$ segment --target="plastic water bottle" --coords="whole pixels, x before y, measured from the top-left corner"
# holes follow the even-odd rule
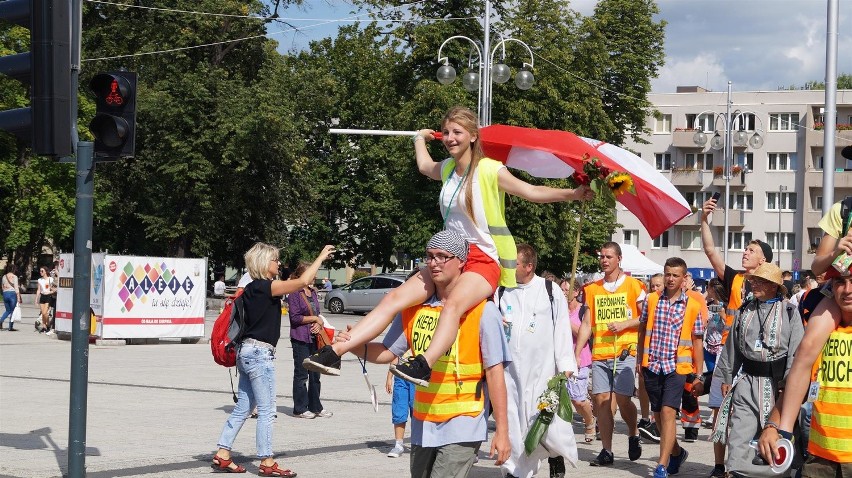
[[[507,305],[504,317],[504,329],[506,337],[507,342],[510,341],[513,322],[513,313],[511,305]]]

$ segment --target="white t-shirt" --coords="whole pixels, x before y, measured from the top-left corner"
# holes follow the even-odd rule
[[[248,272],[246,272],[240,279],[237,285],[238,288],[245,288],[245,286],[249,284],[253,280]]]
[[[214,283],[214,287],[213,289],[214,295],[224,295],[226,286],[224,282],[220,280]]]
[[[52,294],[51,287],[52,282],[52,278],[48,277],[44,278],[44,277],[38,279],[39,290],[42,295],[47,295]]]
[[[445,229],[453,231],[460,234],[472,244],[476,244],[481,250],[495,261],[499,261],[496,245],[488,229],[484,206],[481,200],[481,194],[478,181],[478,174],[474,174],[472,178],[472,195],[474,199],[473,209],[476,225],[471,221],[467,213],[467,207],[465,197],[465,187],[462,183],[462,178],[454,169],[448,180],[444,183],[439,198],[439,205],[442,217],[447,217]],[[450,157],[441,162],[441,171]],[[498,170],[506,167],[502,165]]]

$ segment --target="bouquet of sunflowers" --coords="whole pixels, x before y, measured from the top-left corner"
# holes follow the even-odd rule
[[[610,209],[615,207],[616,197],[625,193],[636,194],[635,187],[631,176],[627,172],[610,170],[602,165],[599,158],[593,157],[586,153],[583,157],[583,166],[582,171],[578,170],[570,177],[578,186],[585,185],[594,191],[596,198],[601,198]],[[582,222],[587,215],[588,202],[582,202],[581,211],[575,241],[569,288],[569,297],[571,297],[574,289],[582,226]]]
[[[555,415],[570,424],[573,414],[570,397],[566,385],[567,377],[562,373],[558,373],[549,380],[546,388],[539,397],[537,407],[539,414],[531,426],[524,440],[525,453],[529,455],[534,451],[542,440]]]

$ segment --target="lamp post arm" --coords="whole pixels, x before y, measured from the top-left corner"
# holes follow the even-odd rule
[[[482,52],[476,42],[468,37],[461,35],[457,35],[447,38],[440,46],[438,52],[438,63],[448,64],[448,57],[442,55],[442,50],[446,44],[452,40],[459,39],[463,39],[469,41],[476,51],[481,62],[483,57],[482,56]]]
[[[502,47],[504,56],[505,56],[505,44],[509,42],[514,42],[518,43],[524,47],[527,51],[530,57],[530,63],[523,62],[524,67],[534,68],[534,56],[532,52],[530,47],[524,42],[520,40],[513,38],[506,38],[500,40],[491,51],[491,57],[492,63],[496,53],[498,49]]]

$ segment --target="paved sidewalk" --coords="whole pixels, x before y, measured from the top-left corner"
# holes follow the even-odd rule
[[[158,345],[89,346],[89,371],[86,476],[102,478],[146,476],[179,477],[210,473],[209,464],[222,426],[233,406],[227,370],[213,363],[208,345],[161,341]],[[408,477],[408,453],[396,460],[385,456],[392,444],[389,397],[384,391],[386,366],[367,365],[371,382],[377,386],[380,404],[379,413],[373,411],[357,359],[346,358],[341,377],[323,377],[323,404],[335,414],[332,418],[308,420],[292,418],[292,356],[286,327],[282,334],[277,362],[278,421],[275,426],[274,447],[278,463],[299,473],[299,477]],[[67,469],[70,342],[34,333],[35,307],[26,305],[19,332],[0,331],[0,475],[16,477],[60,477]],[[579,468],[569,471],[568,476],[609,477],[649,476],[657,454],[657,445],[645,443],[643,458],[635,462],[627,461],[625,427],[619,417],[615,441],[616,465],[608,468],[593,468],[584,462],[596,456],[601,443],[579,444]],[[685,445],[691,453],[679,476],[699,477],[708,476],[712,466],[712,447],[706,440],[708,430],[702,429],[699,442]],[[253,421],[248,421],[234,446],[236,461],[257,474]],[[470,476],[477,478],[501,476],[484,451]],[[361,317],[349,316],[331,319],[338,327]],[[215,317],[215,312],[207,313],[208,335]],[[537,477],[548,477],[546,462]],[[577,426],[578,439],[582,442],[582,428]]]

